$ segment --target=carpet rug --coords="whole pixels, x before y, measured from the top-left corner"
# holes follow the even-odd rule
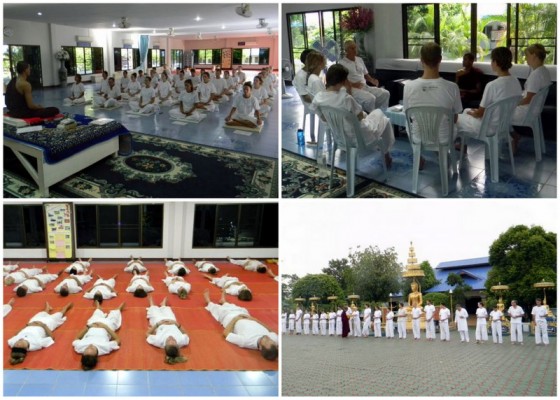
[[[222,326],[206,311],[202,293],[209,288],[212,301],[217,302],[221,294],[221,289],[212,284],[194,267],[192,262],[184,261],[191,272],[184,279],[191,284],[192,289],[187,298],[182,300],[176,295],[170,294],[162,280],[166,274],[163,261],[145,261],[154,290],[152,294],[154,301],[158,305],[166,296],[178,322],[184,327],[190,339],[189,345],[182,348],[181,353],[188,358],[187,362],[171,365],[164,363],[163,349],[149,345],[146,341],[148,322],[146,316],[147,298],[138,298],[125,291],[133,275],[123,270],[128,260],[107,262],[93,260],[91,265],[94,275],[99,274],[105,279],[117,274],[115,290],[118,297],[103,301],[102,307],[105,313],[125,301],[126,305],[122,315],[122,325],[118,332],[122,342],[119,350],[99,358],[97,370],[278,370],[278,362],[264,360],[259,351],[240,348],[224,340]],[[3,369],[29,369],[80,370],[80,356],[73,351],[72,342],[93,312],[94,308],[93,301],[83,298],[83,292],[63,297],[55,293],[54,288],[69,275],[65,272],[53,282],[47,284],[44,291],[16,298],[13,310],[3,319],[4,346]],[[58,312],[63,305],[73,302],[74,308],[67,313],[67,321],[54,331],[55,344],[39,351],[30,351],[23,363],[15,365],[9,364],[10,350],[6,340],[21,330],[32,316],[44,308],[46,301]],[[235,296],[226,296],[227,301],[245,307],[252,316],[263,322],[273,331],[278,332],[278,283],[268,275],[247,271],[224,260],[213,261],[220,270],[215,276],[229,275],[237,277],[253,291],[253,300],[248,302],[239,301]],[[52,262],[47,264],[49,272],[58,272],[70,263]],[[3,300],[5,305],[14,295],[13,286],[4,286]],[[84,291],[88,291],[93,285],[95,279],[84,285]],[[278,273],[278,264],[268,264],[274,273]],[[31,263],[19,262],[20,267],[30,267]],[[44,265],[34,261],[35,266]]]
[[[332,189],[329,191],[330,171],[330,167],[326,166],[320,166],[314,159],[310,159],[284,150],[282,153],[282,198],[342,198],[346,197],[346,171],[335,167]],[[419,196],[397,189],[376,181],[356,175],[355,180],[355,198],[415,198]]]
[[[51,197],[77,198],[113,198],[117,197],[138,198],[278,198],[277,179],[277,160],[270,158],[243,153],[137,133],[133,133],[133,152],[128,156],[104,159],[63,181],[51,187]],[[4,150],[4,197],[26,198],[41,197],[35,184],[10,150]]]

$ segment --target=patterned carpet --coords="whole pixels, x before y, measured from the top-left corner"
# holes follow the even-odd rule
[[[89,198],[113,198],[117,197],[140,198],[277,198],[277,160],[270,158],[242,153],[137,133],[133,133],[133,153],[128,156],[105,159],[52,187],[50,197]],[[37,190],[36,186],[9,149],[3,152],[5,157],[4,184],[4,197],[31,198],[41,197]]]
[[[346,197],[346,175],[345,171],[335,167],[332,189],[329,191],[330,167],[321,166],[314,160],[283,150],[282,157],[282,198],[342,198]],[[355,176],[355,198],[411,198],[420,197],[415,195],[357,175]]]

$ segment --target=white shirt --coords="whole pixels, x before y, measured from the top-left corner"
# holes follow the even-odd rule
[[[402,308],[399,308],[397,312],[398,321],[402,321],[401,322],[406,320],[406,313],[407,315],[406,309]]]
[[[127,89],[130,82],[130,78],[126,77],[126,78],[124,77],[120,79],[120,86],[122,91],[125,91]]]
[[[189,337],[186,333],[182,333],[176,325],[172,324],[163,324],[158,327],[154,334],[152,334],[147,337],[147,342],[150,344],[160,348],[164,348],[167,338],[171,336],[176,340],[179,347],[183,347],[188,345],[190,341]]]
[[[137,288],[141,288],[145,290],[143,291],[150,292],[154,290],[154,288],[150,285],[149,281],[149,277],[145,275],[137,275],[132,277],[128,287],[127,287],[126,291],[130,293],[133,293]]]
[[[150,103],[153,98],[155,98],[155,89],[151,87],[146,87],[144,86],[141,90],[140,94],[141,100],[141,104],[144,106]]]
[[[459,88],[457,84],[446,80],[442,78],[434,79],[427,79],[419,78],[408,83],[404,86],[403,103],[403,109],[405,112],[409,108],[417,106],[432,106],[448,108],[452,110],[454,115],[462,112],[462,107]],[[454,124],[454,121],[449,121],[446,117],[441,121],[440,132],[440,139],[452,140],[449,136],[449,124]],[[418,140],[417,127],[413,120],[412,127],[412,137]]]
[[[197,90],[199,94],[200,101],[204,103],[206,103],[210,100],[212,95],[217,93],[215,86],[210,82],[206,83],[202,82],[197,86]]]
[[[304,69],[300,69],[296,74],[292,82],[297,92],[300,96],[308,95],[309,93],[307,85],[307,73]]]
[[[173,294],[177,294],[179,290],[179,289],[183,288],[186,290],[187,294],[191,292],[191,287],[190,283],[184,281],[182,277],[168,277],[164,279],[163,280],[163,281],[166,285],[168,287],[168,291]]]
[[[71,88],[70,93],[71,91],[71,96],[75,98],[78,98],[84,93],[85,89],[85,88],[82,82],[78,83],[74,82]]]
[[[81,285],[88,282],[93,278],[89,275],[74,275],[74,278],[66,278],[55,287],[54,290],[57,293],[59,293],[62,286],[66,284],[68,288],[68,292],[72,294],[78,293],[83,290]],[[80,286],[76,280],[76,279],[81,282]]]
[[[182,261],[176,261],[170,260],[166,262],[166,266],[171,273],[176,274],[182,268],[186,269],[186,274],[190,274],[190,271],[185,265]]]
[[[228,87],[227,82],[222,78],[218,79],[214,79],[212,83],[214,85],[217,94],[222,94]]]
[[[368,72],[367,68],[364,63],[362,58],[356,56],[354,61],[352,61],[346,57],[339,61],[339,63],[347,68],[349,72],[348,80],[353,83],[359,83],[366,84],[365,76]]]
[[[364,320],[369,319],[371,319],[371,308],[366,308],[364,311],[363,316]]]
[[[455,321],[457,325],[457,329],[460,330],[468,330],[467,322],[468,314],[466,310],[467,309],[462,308],[461,311],[457,310],[455,314]]]
[[[166,97],[171,93],[172,89],[172,87],[169,81],[164,81],[162,80],[159,84],[157,90],[158,92],[160,97]]]
[[[502,312],[498,310],[499,311],[494,311],[490,312],[490,317],[492,318],[492,322],[496,322],[501,321],[503,314]]]
[[[107,92],[109,89],[109,78],[102,80],[100,86],[100,92],[103,93],[107,93]]]
[[[44,271],[39,268],[23,268],[19,270],[8,274],[6,277],[10,277],[14,279],[14,284],[18,284],[24,281],[30,277],[37,275]]]
[[[179,100],[182,102],[183,106],[183,110],[186,112],[190,111],[195,105],[195,104],[199,102],[199,95],[197,91],[195,91],[187,92],[185,89],[179,96]]]
[[[240,280],[236,277],[224,276],[219,278],[213,278],[212,283],[221,288],[225,287],[225,291],[227,294],[237,296],[241,290],[250,290],[245,284],[232,284]]]
[[[130,81],[130,82],[127,87],[127,92],[131,95],[135,95],[141,91],[141,87],[140,83],[136,80],[137,81]]]
[[[480,103],[480,107],[488,108],[488,107],[496,102],[513,96],[517,96],[522,94],[521,86],[517,78],[511,76],[506,76],[500,77],[488,83],[485,88],[482,99]],[[499,120],[500,116],[495,112],[489,126],[489,130],[493,131]]]
[[[488,316],[487,310],[484,308],[477,308],[476,313],[477,319],[477,323],[484,324],[486,324],[486,319]]]
[[[318,93],[326,90],[326,88],[322,80],[319,76],[315,74],[311,74],[309,77],[307,84],[308,90],[311,95],[316,96]]]
[[[70,272],[72,268],[75,268],[77,272],[78,273],[82,273],[86,270],[85,269],[90,267],[90,264],[91,263],[82,261],[83,262],[77,261],[73,263],[65,269],[65,272]]]
[[[389,322],[393,322],[394,314],[394,312],[393,311],[389,311],[386,315],[386,321]]]
[[[256,98],[252,96],[246,99],[244,96],[235,96],[232,107],[236,108],[236,112],[242,115],[253,116],[255,110],[260,110],[259,102]]]
[[[381,320],[382,314],[380,310],[376,310],[375,312],[374,310],[374,323],[381,322]]]
[[[448,322],[449,318],[450,318],[451,314],[450,310],[447,308],[440,308],[439,313],[439,317],[440,323],[444,322],[442,323]]]
[[[82,354],[89,345],[94,345],[98,350],[98,356],[109,354],[111,351],[119,349],[119,346],[116,341],[112,340],[108,332],[103,328],[95,327],[91,327],[87,332],[82,339],[76,340],[72,342],[74,349],[77,353]]]
[[[508,313],[511,318],[510,321],[512,324],[515,323],[522,323],[522,317],[524,313],[523,309],[519,306],[518,305],[515,309],[513,306],[509,306]]]
[[[55,342],[52,338],[47,336],[45,330],[39,326],[27,326],[13,337],[8,340],[8,345],[12,347],[21,339],[28,341],[29,345],[28,351],[34,351],[51,346]],[[29,320],[29,322],[38,321],[43,323],[52,331],[54,330],[66,321],[66,317],[62,317],[62,313],[49,314],[45,312],[39,312]]]
[[[266,89],[262,86],[257,89],[255,88],[252,89],[252,96],[256,98],[259,102],[260,103],[265,100],[268,99],[269,95]]]
[[[98,290],[102,295],[103,299],[109,299],[117,296],[117,294],[111,291],[110,288],[99,284],[106,284],[114,289],[115,284],[115,280],[112,278],[108,280],[99,279],[95,282],[93,287],[89,291],[85,293],[83,297],[87,299],[93,299],[94,295]]]
[[[268,331],[263,325],[255,321],[247,319],[241,319],[236,322],[232,333],[228,334],[225,340],[242,348],[258,349],[258,340],[263,336],[268,336],[273,342],[278,343],[278,337],[276,333]]]
[[[106,91],[103,93],[107,94],[109,100],[110,99],[116,99],[121,96],[121,90],[119,86],[115,84],[112,88],[108,86],[107,87]]]
[[[430,321],[433,317],[434,314],[436,310],[434,305],[427,305],[424,307],[425,317],[426,321]]]
[[[195,264],[199,271],[208,273],[210,268],[213,268],[217,271],[215,272],[219,272],[219,268],[217,267],[212,263],[205,261],[197,261]]]
[[[546,321],[547,311],[545,307],[541,305],[542,306],[533,306],[531,314],[535,316],[535,322]]]
[[[536,93],[540,90],[550,85],[551,81],[550,73],[547,68],[543,65],[531,71],[531,72],[525,83],[523,95],[525,96],[527,92]]]

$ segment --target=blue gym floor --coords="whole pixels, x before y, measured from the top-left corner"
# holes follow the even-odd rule
[[[69,371],[5,370],[3,374],[4,382],[3,396],[10,396],[164,396],[278,396],[278,371],[86,371]]]

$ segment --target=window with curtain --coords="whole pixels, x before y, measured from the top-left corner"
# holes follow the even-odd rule
[[[42,205],[4,205],[4,221],[3,242],[4,248],[45,248],[45,225],[44,214]]]
[[[405,58],[419,58],[420,47],[426,42],[434,41],[442,45],[443,59],[460,61],[464,53],[469,52],[476,54],[478,61],[488,61],[488,57],[492,49],[501,46],[509,47],[513,51],[514,63],[521,64],[525,62],[524,50],[529,44],[540,43],[549,51],[545,64],[557,64],[556,52],[557,24],[556,18],[557,8],[556,3],[504,3],[486,2],[484,3],[473,3],[403,4],[403,53]]]
[[[139,248],[162,247],[163,229],[163,204],[144,204],[142,205],[76,205],[77,248]]]
[[[99,47],[87,47],[65,46],[61,46],[69,53],[70,57],[69,60],[66,60],[65,65],[68,71],[68,75],[71,76],[78,74],[93,74],[100,73],[104,70],[103,48]]]
[[[213,248],[278,248],[278,203],[270,204],[244,204],[196,205],[195,212],[195,220],[193,230],[193,247],[198,248],[206,247]]]
[[[292,65],[298,70],[303,66],[300,61],[300,56],[302,51],[309,48],[314,49],[328,49],[328,53],[335,59],[340,57],[344,41],[353,38],[352,34],[341,29],[341,19],[351,8],[346,9],[338,9],[314,11],[287,14],[287,18],[288,40]],[[336,46],[331,45],[335,42]]]

